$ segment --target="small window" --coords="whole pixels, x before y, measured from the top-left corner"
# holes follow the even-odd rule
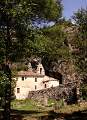
[[[59,80],[59,84],[62,84],[62,80],[63,79]]]
[[[24,80],[24,77],[22,77],[22,80]]]
[[[40,75],[42,72],[42,68],[40,68]]]
[[[35,82],[37,82],[37,78],[35,78]]]
[[[37,87],[35,84],[35,89],[36,91]]]
[[[20,93],[20,88],[17,88],[17,93]]]
[[[45,88],[47,88],[47,85],[45,83]]]
[[[27,77],[24,78],[27,79]]]

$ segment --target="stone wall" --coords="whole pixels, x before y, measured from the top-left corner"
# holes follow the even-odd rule
[[[35,91],[33,91],[29,92],[28,98],[35,100],[41,101],[42,100],[45,98],[49,99],[49,98],[58,100],[63,99],[65,99],[67,101],[73,101],[74,102],[76,96],[75,95],[76,92],[75,89],[77,87],[69,85],[68,86],[64,85],[61,85],[57,87],[54,87],[46,89]]]

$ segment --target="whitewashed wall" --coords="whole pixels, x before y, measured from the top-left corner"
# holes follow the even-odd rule
[[[43,64],[39,64],[37,68],[37,76],[32,76],[34,75],[28,76],[24,76],[24,80],[22,80],[22,76],[18,76],[17,79],[16,85],[15,92],[16,99],[24,99],[28,97],[29,91],[35,91],[44,89],[52,87],[59,86],[59,81],[53,78],[46,76],[45,73],[44,69],[42,65]],[[18,94],[17,89],[18,87],[20,90],[20,91]],[[37,80],[35,83],[35,78],[37,78]],[[41,69],[43,70],[40,70]],[[22,72],[23,74],[23,71]]]

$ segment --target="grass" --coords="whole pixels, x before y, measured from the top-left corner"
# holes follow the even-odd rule
[[[17,110],[22,110],[29,111],[27,110],[32,111],[43,112],[53,110],[64,113],[67,112],[67,113],[71,112],[69,113],[76,111],[86,110],[87,108],[87,102],[80,103],[78,104],[68,105],[64,105],[64,104],[63,100],[57,101],[52,99],[48,99],[48,103],[47,106],[45,106],[40,102],[28,99],[24,100],[16,100],[12,101],[11,106],[12,109]]]
[[[16,100],[12,101],[11,105],[11,109],[18,110],[32,111],[43,112],[48,111],[53,109],[49,106],[51,105],[45,106],[42,104],[41,103],[41,102],[36,101],[28,99],[24,100]],[[51,103],[50,102],[50,104],[51,104]]]
[[[26,100],[28,99],[24,100],[16,100],[12,101],[11,106],[12,109],[21,110],[37,110],[37,106],[36,102],[32,100]],[[39,110],[39,107],[38,108]]]
[[[74,112],[78,112],[81,111],[81,112],[85,110],[87,111],[87,102],[80,103],[78,104],[68,105],[64,105],[64,104],[63,100],[58,101],[50,99],[48,100],[48,104],[47,106],[43,106],[40,102],[32,100],[27,99],[25,100],[16,100],[12,101],[11,107],[14,111],[12,112],[15,113],[17,115],[23,116],[22,117],[22,119],[20,120],[37,120],[39,118],[46,116],[52,115],[54,116],[55,114],[60,115],[58,114],[62,115],[66,115],[65,116],[72,114],[72,116]]]
[[[52,109],[52,108],[47,106],[43,106],[40,102],[32,100],[27,99],[25,100],[16,100],[12,101],[11,106],[12,112],[14,115],[15,116],[20,116],[18,117],[22,116],[22,119],[25,120],[35,120],[33,119],[37,120],[35,119],[43,116],[48,116],[49,115],[49,111],[53,110]],[[50,103],[51,105],[51,102]]]
[[[84,102],[82,103],[70,105],[66,105],[55,111],[58,113],[65,113],[70,114],[74,112],[82,111],[87,110],[87,102]]]

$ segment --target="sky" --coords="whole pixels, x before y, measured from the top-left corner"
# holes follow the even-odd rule
[[[78,9],[83,8],[87,8],[87,0],[62,0],[63,8],[63,17],[65,17],[67,19],[71,19],[71,17],[75,11],[76,12]],[[42,24],[43,23],[39,24],[38,23],[38,27],[43,27],[45,24],[47,26],[47,24],[46,23]],[[55,25],[54,24],[54,22],[50,22],[48,25],[49,26]],[[73,23],[73,20],[72,21]],[[37,26],[37,25],[36,24],[36,26]]]
[[[74,12],[75,12],[82,7],[82,8],[86,8],[87,6],[87,0],[62,0],[62,2],[64,9],[63,7],[64,11],[63,9],[63,15],[66,19],[70,19]]]

